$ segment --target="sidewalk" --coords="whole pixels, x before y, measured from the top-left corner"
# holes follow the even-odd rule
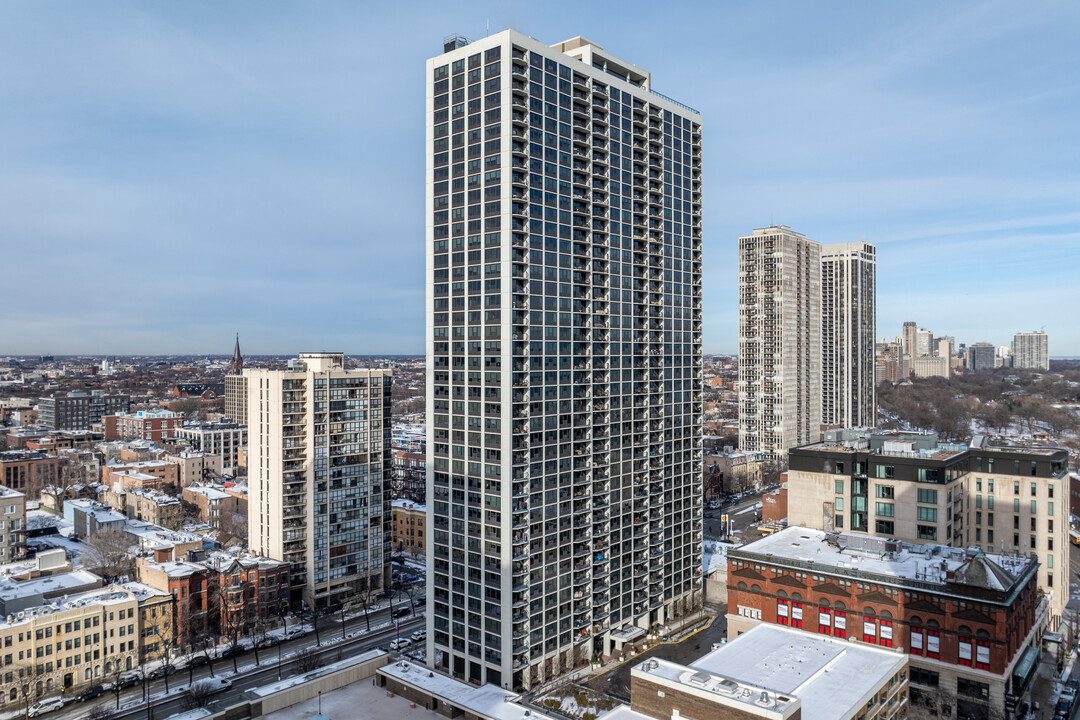
[[[1062,680],[1076,676],[1076,653],[1072,652],[1067,656],[1064,669],[1059,673],[1057,669],[1056,659],[1052,652],[1042,652],[1036,676],[1032,684],[1031,697],[1032,704],[1038,703],[1041,712],[1035,718],[1049,718],[1053,716],[1056,703],[1060,695],[1062,687]]]

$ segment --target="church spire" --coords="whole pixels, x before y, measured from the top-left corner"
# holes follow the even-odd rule
[[[243,368],[243,360],[240,349],[238,332],[237,332],[233,357],[228,372],[229,375],[241,375]]]

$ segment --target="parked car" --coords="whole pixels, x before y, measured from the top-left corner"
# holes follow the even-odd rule
[[[287,629],[284,635],[286,639],[295,639],[303,637],[309,632],[309,628],[306,626],[294,626]]]
[[[98,697],[103,693],[104,689],[101,685],[94,685],[85,690],[77,696],[77,701],[82,702],[94,699]]]
[[[396,619],[410,615],[411,611],[407,608],[401,608],[396,610],[392,614],[392,618]]]
[[[391,650],[401,650],[412,645],[412,641],[407,638],[401,638],[391,641],[390,646],[389,646]]]
[[[154,680],[162,678],[166,676],[166,674],[172,674],[175,670],[175,668],[171,666],[158,666],[147,674],[147,676],[150,680]]]
[[[234,645],[227,648],[219,653],[219,658],[226,659],[243,655],[246,649],[238,645]]]
[[[28,717],[35,717],[64,707],[64,700],[58,696],[54,696],[42,700],[28,707]]]
[[[141,678],[137,673],[128,673],[120,677],[117,685],[122,689],[134,686],[140,682]]]
[[[259,638],[255,644],[256,647],[261,648],[273,647],[275,645],[280,641],[280,637],[276,635],[266,635]]]
[[[426,639],[426,630],[418,630],[411,634],[411,640],[414,642],[418,642],[422,640]]]
[[[421,596],[414,599],[414,606],[422,606],[426,605],[426,596]]]
[[[206,655],[200,654],[192,657],[189,663],[188,663],[190,667],[200,667],[209,665],[210,661]]]
[[[221,691],[226,690],[232,687],[232,680],[222,677],[215,677],[196,681],[191,685],[192,690],[200,693],[204,692],[208,694]]]

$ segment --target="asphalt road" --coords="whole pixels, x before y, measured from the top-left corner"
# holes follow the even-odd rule
[[[373,628],[389,621],[390,609],[386,608],[368,613],[373,630],[369,634],[363,615],[347,620],[345,634],[355,633],[354,637],[341,641],[342,631],[338,617],[323,619],[320,623],[321,647],[316,647],[316,634],[312,632],[301,638],[285,641],[280,646],[282,660],[280,678],[286,678],[295,673],[294,662],[284,656],[304,648],[314,648],[326,665],[351,655],[377,647],[385,647],[398,636],[405,637],[426,625],[422,614],[400,619],[398,629],[391,627],[378,630]],[[225,707],[239,700],[245,691],[279,680],[278,661],[278,646],[259,649],[259,666],[246,671],[242,668],[255,662],[255,652],[249,650],[236,659],[242,673],[233,675],[233,659],[218,659],[213,662],[214,675],[231,677],[233,685],[229,690],[213,695],[210,707]],[[114,710],[113,720],[162,720],[188,709],[183,696],[174,694],[189,685],[189,670],[185,668],[176,671],[168,677],[170,693],[165,697],[165,679],[151,681],[149,709],[145,702],[135,708]],[[70,702],[63,709],[40,716],[45,720],[82,720],[96,707],[115,709],[117,696],[107,689],[98,699],[86,703]],[[139,700],[144,695],[141,686],[137,685],[121,692],[120,705]],[[190,678],[195,681],[211,677],[209,666],[192,669]],[[395,601],[394,610],[404,606]]]
[[[750,509],[756,504],[761,502],[761,493],[743,497],[737,505],[727,505],[715,510],[705,510],[705,512],[711,512],[715,517],[703,519],[704,531],[704,537],[714,539],[719,538],[721,534],[722,522],[722,516],[727,515],[731,518],[733,530],[739,535],[756,522],[756,518],[760,511],[756,512]]]

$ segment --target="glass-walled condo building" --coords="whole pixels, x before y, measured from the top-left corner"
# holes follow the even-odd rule
[[[427,61],[427,162],[428,540],[428,663],[465,680],[522,690],[614,650],[701,603],[701,117],[697,112],[651,91],[651,75],[579,37],[552,48],[511,30],[471,43],[452,37],[442,55]]]

